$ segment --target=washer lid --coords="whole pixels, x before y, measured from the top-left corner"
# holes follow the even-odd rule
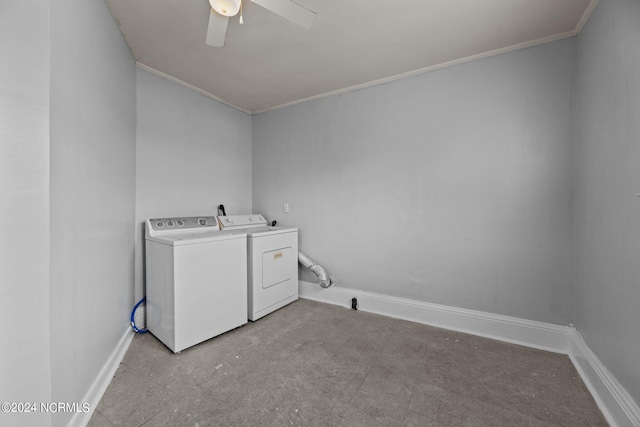
[[[230,231],[200,232],[194,233],[172,234],[156,236],[147,236],[146,240],[172,246],[179,246],[186,245],[201,244],[241,238],[246,239],[247,235],[241,230],[232,230]]]
[[[221,229],[223,230],[244,229],[260,227],[266,227],[267,223],[266,219],[260,214],[253,214],[249,215],[241,215],[219,216],[218,219]]]

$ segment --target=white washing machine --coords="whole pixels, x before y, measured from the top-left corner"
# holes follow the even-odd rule
[[[298,228],[274,227],[268,226],[267,222],[263,216],[258,214],[246,215],[218,216],[221,230],[236,230],[247,234],[248,276],[248,319],[254,321],[298,299]]]
[[[247,245],[246,234],[239,230],[221,232],[215,216],[151,219],[146,221],[146,301],[147,329],[175,353],[247,323]]]

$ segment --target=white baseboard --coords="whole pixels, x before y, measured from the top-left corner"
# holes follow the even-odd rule
[[[626,390],[607,369],[587,345],[579,332],[574,330],[571,336],[571,351],[570,356],[573,363],[610,425],[620,427],[640,427],[640,408]]]
[[[83,402],[89,403],[90,410],[86,413],[79,412],[74,415],[69,424],[69,427],[83,427],[87,425],[111,381],[131,342],[135,334],[132,330],[128,327],[119,342],[82,401]]]
[[[321,288],[318,284],[304,281],[299,281],[299,297],[351,308],[351,298],[357,298],[359,310],[471,334],[530,347],[568,355],[596,401],[603,414],[612,427],[640,427],[640,409],[628,392],[618,383],[586,344],[579,333],[572,327],[551,324],[472,310],[458,308],[369,292],[339,287]]]
[[[357,290],[335,287],[325,289],[314,283],[300,281],[299,292],[300,297],[350,308],[352,297],[358,298],[359,310],[471,334],[563,354],[568,354],[570,350],[570,336],[572,328],[563,326],[465,309]]]

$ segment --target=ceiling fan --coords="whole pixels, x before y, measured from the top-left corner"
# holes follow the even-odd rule
[[[209,0],[211,7],[207,35],[205,44],[216,47],[223,47],[225,43],[227,29],[229,18],[240,14],[240,24],[243,24],[242,11],[242,0]],[[308,30],[312,25],[316,16],[316,12],[292,0],[251,0],[251,1]]]

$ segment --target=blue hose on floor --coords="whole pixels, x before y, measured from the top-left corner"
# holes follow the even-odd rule
[[[146,297],[143,297],[134,307],[132,311],[131,316],[130,322],[133,329],[136,333],[138,333],[142,334],[148,332],[148,330],[146,329],[140,329],[136,326],[134,318],[135,314],[135,313],[138,308],[146,299]]]

